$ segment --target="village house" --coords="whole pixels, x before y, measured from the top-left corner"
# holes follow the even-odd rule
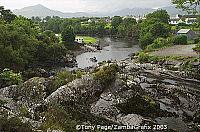
[[[170,20],[169,24],[173,25],[177,25],[178,24],[180,19],[178,18],[170,18]]]
[[[186,18],[185,21],[187,25],[190,25],[194,23],[197,23],[197,19],[195,18]]]
[[[190,40],[196,38],[197,35],[190,29],[182,29],[178,31],[177,34],[178,35],[183,35],[187,36],[188,40]]]
[[[75,43],[76,42],[80,44],[83,44],[84,43],[84,39],[79,37],[76,37],[75,39]]]
[[[92,20],[90,19],[89,18],[88,23],[92,23]]]
[[[173,25],[177,25],[183,23],[189,25],[194,24],[192,23],[197,23],[197,15],[181,15],[177,14],[176,17],[171,17],[169,21],[169,24]]]
[[[140,20],[145,20],[146,19],[145,14],[143,17],[139,16],[133,16],[132,19],[133,17],[136,21],[137,22],[142,21]]]

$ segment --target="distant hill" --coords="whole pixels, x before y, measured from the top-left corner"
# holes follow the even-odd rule
[[[175,16],[177,14],[187,14],[187,12],[185,12],[180,9],[178,9],[173,6],[167,6],[169,7],[164,7],[159,9],[167,10],[168,14],[171,16]]]
[[[33,16],[38,16],[44,18],[42,17],[51,16],[58,16],[63,18],[74,17],[79,17],[86,16],[84,17],[99,16],[113,16],[117,15],[122,16],[130,15],[137,16],[142,16],[151,12],[155,11],[155,9],[147,8],[134,8],[130,9],[128,8],[120,10],[114,12],[104,13],[97,13],[99,12],[93,13],[80,12],[72,13],[64,13],[60,11],[54,10],[52,10],[42,5],[38,4],[38,5],[26,7],[25,8],[13,10],[13,13],[17,15],[21,15],[30,18]],[[177,14],[184,14],[184,12],[175,8],[176,7],[170,6],[161,8],[167,10],[170,15],[173,16]]]
[[[154,11],[156,11],[156,9],[146,8],[131,8],[133,9],[125,8],[127,9],[120,10],[115,12],[109,15],[112,15],[110,16],[118,15],[122,16],[131,15],[138,16],[142,16],[146,14],[150,13]],[[187,14],[187,12],[183,12],[182,10],[178,9],[173,6],[169,6],[167,7],[157,8],[160,9],[167,10],[168,14],[171,16],[175,16],[177,14]]]
[[[124,16],[128,15],[139,16],[143,16],[144,15],[152,12],[156,10],[149,8],[133,8],[131,9],[127,8],[125,9],[121,9],[123,10],[116,11],[108,15],[111,16],[117,16],[115,15]]]
[[[25,8],[13,10],[13,13],[17,15],[20,15],[30,18],[33,16],[43,17],[41,18],[48,16],[58,16],[63,18],[72,17],[88,16],[90,16],[90,14],[82,12],[70,13],[64,13],[60,11],[54,10],[52,10],[42,5],[38,4],[38,5],[26,7]]]
[[[31,6],[20,9],[13,10],[13,13],[17,15],[20,15],[25,16],[29,18],[31,18],[33,16],[45,17],[48,16],[56,16],[65,17],[65,13],[59,11],[48,9],[48,8],[44,6],[39,4],[40,5]]]

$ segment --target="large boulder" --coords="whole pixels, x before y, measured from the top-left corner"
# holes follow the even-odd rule
[[[18,87],[17,85],[13,85],[8,87],[2,88],[0,90],[0,97],[2,97],[13,98],[15,95],[17,91]]]
[[[16,97],[21,98],[21,101],[26,101],[32,103],[39,103],[43,102],[46,96],[46,91],[45,93],[46,89],[47,81],[45,78],[34,77],[36,78],[32,78],[22,84],[18,86],[18,88],[17,92]]]
[[[69,102],[69,101],[76,102],[85,101],[85,103],[90,103],[95,101],[95,99],[99,97],[103,90],[103,88],[97,84],[95,82],[92,77],[92,76],[87,75],[89,76],[85,76],[81,79],[77,79],[59,88],[45,99],[45,100],[47,103],[56,102],[64,102],[62,101]]]

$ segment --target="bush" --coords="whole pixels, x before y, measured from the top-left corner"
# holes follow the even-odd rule
[[[187,36],[185,35],[179,35],[174,37],[173,36],[172,41],[174,45],[187,44]]]
[[[165,47],[173,45],[172,44],[172,43],[170,39],[171,38],[164,39],[166,38],[157,38],[157,40],[156,38],[152,44],[147,46],[146,50],[149,51],[153,51],[153,50]]]
[[[150,56],[149,54],[142,52],[140,52],[138,56],[138,61],[141,63],[153,62],[151,61],[155,62],[158,62],[161,58],[157,56]]]
[[[71,72],[67,71],[61,71],[57,73],[54,78],[50,81],[47,91],[47,95],[49,95],[55,91],[60,87],[67,84],[68,83],[76,79],[76,74],[72,74]]]
[[[76,122],[75,120],[72,120],[72,118],[69,113],[68,114],[64,107],[58,104],[52,104],[52,105],[48,107],[47,111],[45,111],[45,119],[47,119],[43,123],[40,128],[41,129],[44,131],[46,131],[50,128],[52,130],[60,130],[68,132],[68,131],[71,132],[76,132],[76,131],[75,127],[77,123]]]
[[[19,111],[20,109],[20,113],[19,113],[21,117],[24,117],[31,118],[31,113],[29,113],[28,108],[24,106],[20,107]]]
[[[9,117],[7,113],[5,113],[1,112],[0,115],[1,113],[0,120],[0,131],[3,132],[33,132],[32,127],[30,124],[31,123],[24,123],[17,117]]]
[[[200,42],[197,46],[196,44],[196,47],[192,49],[195,51],[199,53],[200,53]]]
[[[112,65],[106,66],[99,70],[95,73],[94,74],[94,78],[100,85],[105,86],[109,85],[110,84],[115,80],[116,74],[117,73],[119,69],[117,65],[113,64]]]
[[[147,53],[141,52],[140,52],[138,56],[138,59],[140,63],[145,62],[147,62],[149,59],[149,55],[145,54]]]
[[[14,73],[12,70],[8,69],[4,69],[2,73],[0,75],[0,87],[4,87],[12,85],[17,85],[21,83],[22,81],[22,77],[20,73]]]
[[[150,97],[146,95],[140,96],[141,95],[137,95],[133,97],[127,100],[128,101],[117,105],[117,107],[122,113],[129,114],[133,113],[137,114],[141,114],[143,116],[153,117],[154,115],[158,114],[160,108],[158,107],[160,107],[158,103],[156,102]]]
[[[200,42],[200,38],[195,38],[194,41],[195,45],[196,44]]]
[[[154,39],[154,38],[151,33],[147,33],[144,35],[139,37],[141,38],[139,39],[141,48],[144,49],[147,47],[145,46],[152,44],[152,43]]]

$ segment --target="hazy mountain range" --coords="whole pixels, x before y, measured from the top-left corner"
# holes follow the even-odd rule
[[[134,8],[130,9],[128,8],[112,12],[103,13],[99,12],[88,12],[90,13],[84,12],[66,13],[60,11],[54,10],[52,10],[42,5],[38,4],[38,5],[26,7],[25,8],[13,10],[13,13],[17,15],[21,15],[30,18],[33,16],[38,16],[44,18],[42,17],[51,16],[58,16],[63,18],[74,17],[79,17],[86,16],[84,17],[99,16],[116,16],[114,15],[125,16],[127,15],[140,16],[138,15],[142,16],[145,14],[147,14],[156,10],[157,9],[145,8]],[[168,6],[170,7],[165,7],[161,8],[167,10],[170,15],[173,16],[177,14],[184,14],[184,12],[172,6]]]

